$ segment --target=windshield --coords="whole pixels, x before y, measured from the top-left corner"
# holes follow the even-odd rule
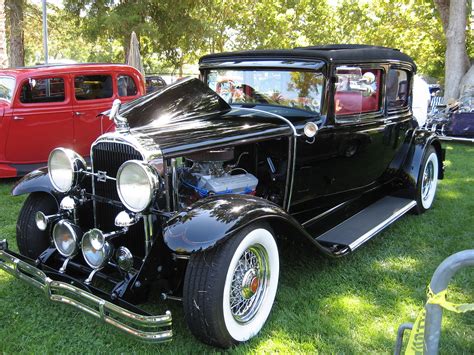
[[[207,84],[229,104],[249,104],[268,105],[302,110],[307,112],[320,114],[321,99],[324,82],[324,77],[321,73],[310,71],[291,71],[267,69],[261,70],[229,69],[224,69],[220,70],[210,70],[207,76]]]
[[[6,100],[10,102],[11,102],[15,85],[15,81],[12,77],[0,76],[0,99]]]

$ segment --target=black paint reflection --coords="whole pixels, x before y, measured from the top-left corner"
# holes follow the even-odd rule
[[[119,114],[127,119],[131,128],[141,127],[150,125],[155,126],[161,126],[173,122],[185,120],[188,118],[204,115],[208,115],[227,112],[231,110],[230,106],[218,95],[198,79],[188,78],[177,82],[158,91],[134,100],[131,104],[124,105]]]
[[[240,227],[264,217],[272,216],[286,219],[290,218],[280,207],[268,201],[247,195],[227,195],[223,196],[214,196],[201,200],[194,205],[192,210],[184,211],[180,213],[174,218],[168,221],[164,227],[164,240],[170,249],[178,252],[191,253],[211,247],[220,241]]]

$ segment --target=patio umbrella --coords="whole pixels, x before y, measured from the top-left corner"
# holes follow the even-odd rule
[[[134,67],[138,70],[145,76],[145,74],[142,61],[140,54],[139,43],[135,32],[133,31],[131,35],[130,45],[129,56],[128,54],[127,64]]]

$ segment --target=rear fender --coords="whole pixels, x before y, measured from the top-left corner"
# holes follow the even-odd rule
[[[443,180],[444,174],[444,168],[445,150],[442,149],[440,141],[434,133],[424,130],[415,130],[413,139],[408,154],[407,158],[404,163],[402,169],[402,176],[405,183],[407,197],[413,198],[415,196],[416,186],[420,172],[420,167],[422,163],[425,152],[431,144],[435,148],[438,158],[439,165],[438,166],[438,178]]]
[[[56,201],[59,206],[59,202],[63,196],[63,195],[55,191],[49,177],[47,167],[33,171],[26,175],[16,183],[12,190],[12,195],[15,196],[37,192],[44,192],[50,194]]]
[[[297,221],[278,206],[267,200],[249,195],[241,195],[225,194],[227,195],[213,196],[201,200],[186,210],[181,212],[166,223],[163,228],[164,243],[174,252],[180,254],[191,254],[209,249],[226,240],[243,228],[252,223],[259,221],[265,221],[269,223],[277,234],[286,233],[290,235],[307,239],[320,250],[324,253],[333,256],[328,250],[315,241]]]

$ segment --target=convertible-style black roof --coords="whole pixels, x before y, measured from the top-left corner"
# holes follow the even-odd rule
[[[257,58],[261,59],[290,58],[320,59],[329,62],[374,61],[389,61],[393,60],[407,62],[411,64],[416,68],[416,66],[412,58],[396,49],[386,47],[365,45],[347,44],[339,44],[337,45],[328,45],[301,47],[288,50],[256,50],[248,51],[228,52],[206,55],[200,58],[199,64],[234,58],[238,59],[249,58],[253,59]]]

